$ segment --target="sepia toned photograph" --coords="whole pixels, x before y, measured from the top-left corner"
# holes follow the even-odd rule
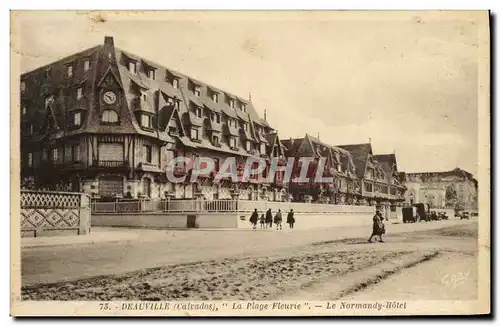
[[[11,11],[11,315],[16,316],[298,316],[461,315],[490,314],[490,16],[485,11]]]

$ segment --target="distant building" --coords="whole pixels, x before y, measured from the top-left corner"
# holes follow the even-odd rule
[[[406,193],[405,200],[406,204],[417,203],[428,203],[431,207],[438,208],[453,208],[458,207],[466,209],[477,209],[477,180],[473,178],[472,174],[459,168],[450,171],[440,172],[405,173],[405,184],[408,189]]]

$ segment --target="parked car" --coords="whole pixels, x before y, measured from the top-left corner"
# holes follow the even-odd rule
[[[440,219],[438,214],[434,211],[431,211],[429,215],[430,222],[431,221],[436,221]]]
[[[448,220],[448,217],[446,213],[444,212],[440,212],[438,213],[439,219],[444,220]]]
[[[460,217],[461,221],[462,219],[466,219],[468,220],[470,219],[470,215],[469,212],[464,211],[461,215]]]

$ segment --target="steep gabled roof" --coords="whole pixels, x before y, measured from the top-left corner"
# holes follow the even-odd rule
[[[350,152],[353,158],[354,163],[356,170],[356,174],[359,179],[363,178],[364,176],[369,155],[373,154],[371,145],[369,142],[364,144],[341,145],[337,146]]]
[[[397,171],[397,165],[396,158],[395,154],[377,154],[379,155],[374,155],[374,157],[382,166],[387,175],[391,176],[394,168],[394,172]]]

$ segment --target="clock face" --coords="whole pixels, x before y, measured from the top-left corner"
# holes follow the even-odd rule
[[[111,91],[106,91],[103,96],[103,99],[105,103],[110,105],[115,103],[117,98],[115,93]]]

